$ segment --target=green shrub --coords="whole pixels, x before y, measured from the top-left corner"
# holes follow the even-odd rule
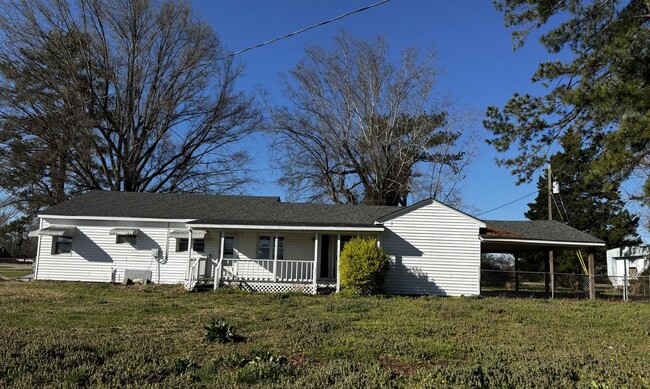
[[[214,319],[206,326],[204,326],[205,329],[204,340],[210,343],[235,343],[240,342],[244,340],[244,338],[236,333],[235,328],[231,326],[225,322],[218,319]]]
[[[341,286],[349,289],[358,294],[365,295],[382,293],[385,281],[390,267],[389,258],[382,248],[378,247],[376,239],[368,239],[357,237],[347,243],[341,253],[340,258],[340,268]]]

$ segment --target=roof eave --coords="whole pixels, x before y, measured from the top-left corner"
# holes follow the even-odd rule
[[[586,242],[570,241],[550,240],[528,239],[516,239],[500,238],[480,237],[481,242],[508,243],[514,243],[522,245],[528,245],[533,246],[540,245],[559,246],[576,247],[574,246],[595,247],[605,247],[607,243],[603,242]]]
[[[224,224],[202,223],[188,223],[188,226],[195,228],[218,229],[236,229],[259,230],[274,230],[297,231],[317,231],[362,232],[384,232],[384,226],[337,226],[315,225],[270,225],[248,224]]]

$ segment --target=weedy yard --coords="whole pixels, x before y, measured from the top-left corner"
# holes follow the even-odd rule
[[[0,387],[71,386],[103,386],[315,387],[650,387],[650,305],[622,302],[484,298],[387,297],[371,298],[285,294],[253,294],[229,290],[190,294],[177,287],[137,286],[52,282],[8,282],[0,282]]]

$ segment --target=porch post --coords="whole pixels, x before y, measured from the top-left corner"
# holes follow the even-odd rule
[[[340,292],[340,261],[341,239],[341,233],[337,234],[337,240],[336,261],[336,292]]]
[[[319,234],[315,232],[314,256],[312,276],[313,288],[313,294],[317,294],[317,276],[318,266],[320,262],[319,253],[320,255],[319,244]]]
[[[192,242],[193,244],[192,237],[192,230],[193,229],[189,228],[188,247],[188,255],[187,253],[188,258],[188,262],[187,269],[188,269],[187,274],[187,280],[189,281],[191,277],[192,265],[192,255],[191,257],[192,251]]]
[[[274,236],[274,243],[273,264],[273,282],[277,282],[277,267],[278,247],[278,235],[277,232]]]
[[[214,289],[218,289],[221,278],[224,254],[224,252],[225,232],[221,230],[220,235],[220,250],[219,254],[218,265],[216,269],[215,268],[214,283]]]

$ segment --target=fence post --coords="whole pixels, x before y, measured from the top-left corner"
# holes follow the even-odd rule
[[[623,290],[623,299],[624,301],[628,301],[629,296],[628,285],[629,278],[628,277],[628,264],[626,259],[623,260],[624,265],[624,269]]]
[[[589,283],[589,299],[591,300],[595,300],[596,296],[595,291],[595,270],[594,255],[593,253],[589,253],[588,257],[588,261]]]

